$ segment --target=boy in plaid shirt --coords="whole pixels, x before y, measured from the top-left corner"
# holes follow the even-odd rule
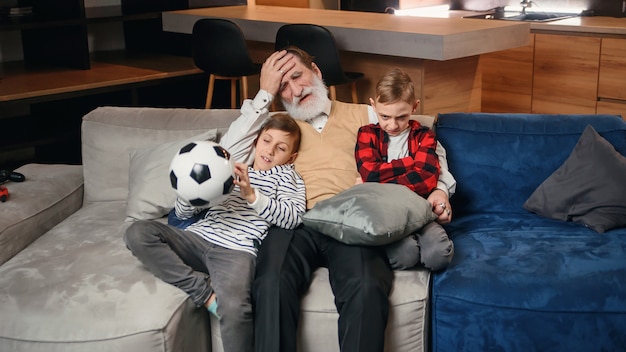
[[[400,69],[393,69],[380,79],[376,88],[376,100],[370,98],[370,102],[378,118],[378,123],[364,126],[359,129],[355,151],[357,167],[363,182],[394,183],[404,185],[414,192],[425,198],[436,188],[440,169],[436,148],[437,144],[435,132],[409,117],[417,110],[419,101],[415,96],[414,88],[411,78]],[[418,232],[384,247],[392,268],[398,270],[410,268],[420,263],[425,267],[434,271],[444,269],[452,259],[455,247],[440,224],[432,222],[425,226],[437,227],[427,231]],[[444,203],[437,205],[449,212]]]

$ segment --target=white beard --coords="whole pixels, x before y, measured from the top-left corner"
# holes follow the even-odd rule
[[[282,102],[287,112],[295,119],[303,121],[313,118],[323,113],[325,108],[331,100],[328,97],[328,90],[321,79],[315,76],[312,83],[312,86],[304,89],[301,96],[309,95],[308,100],[305,104],[299,105],[300,97],[293,97],[292,103],[286,102],[284,99]]]

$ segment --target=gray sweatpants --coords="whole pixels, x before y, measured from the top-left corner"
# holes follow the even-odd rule
[[[220,319],[220,329],[225,352],[253,351],[253,324],[251,298],[251,286],[255,271],[256,257],[246,252],[224,248],[206,241],[196,234],[154,221],[139,221],[132,224],[127,230],[124,236],[125,243],[135,256],[156,276],[162,280],[177,287],[186,292],[197,306],[202,307],[214,291],[216,294]]]
[[[425,226],[414,234],[410,235],[403,239],[385,246],[385,251],[391,265],[394,270],[402,270],[414,267],[419,263],[432,271],[438,271],[446,268],[452,259],[454,254],[454,244],[448,237],[445,231],[441,225],[433,221]]]

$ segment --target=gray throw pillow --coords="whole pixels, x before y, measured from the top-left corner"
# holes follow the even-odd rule
[[[602,234],[610,229],[626,226],[626,158],[616,151],[612,144],[597,133],[591,126],[587,126],[567,160],[535,190],[523,206],[527,210],[547,218],[580,223]]]
[[[328,199],[319,202],[304,215],[303,223],[312,228],[343,243],[354,245],[384,245],[403,238],[418,230],[427,223],[433,221],[436,217],[429,202],[406,187],[398,184],[370,183],[356,185]]]
[[[173,209],[176,198],[176,194],[172,188],[169,177],[169,168],[172,158],[179,150],[183,146],[190,142],[200,140],[208,140],[215,141],[217,137],[217,129],[212,129],[201,134],[182,140],[141,148],[131,151],[130,156],[129,179],[129,192],[126,213],[126,221],[147,220],[160,218],[167,214]]]

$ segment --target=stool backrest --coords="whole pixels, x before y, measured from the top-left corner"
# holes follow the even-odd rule
[[[326,28],[318,25],[310,24],[288,24],[280,27],[276,34],[275,45],[275,50],[280,50],[290,46],[295,46],[305,51],[314,57],[314,61],[321,71],[326,84],[330,86],[350,81],[341,66],[339,54],[334,37],[330,31]]]
[[[240,28],[234,22],[224,19],[199,19],[194,25],[192,32],[192,54],[195,65],[207,73],[224,76],[246,76],[254,73],[258,66],[253,63],[248,51],[244,35]]]

